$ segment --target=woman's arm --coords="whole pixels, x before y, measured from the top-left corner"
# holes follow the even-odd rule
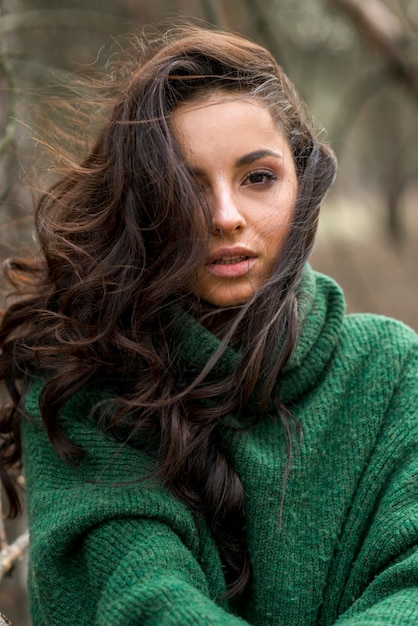
[[[369,467],[370,476],[375,476],[375,484],[369,487],[375,490],[377,485],[380,491],[374,510],[364,526],[362,542],[351,566],[351,571],[342,601],[347,609],[335,622],[335,626],[352,626],[391,625],[408,626],[418,623],[418,350],[416,344],[403,369],[377,442],[371,464],[378,458],[374,468]],[[358,517],[360,527],[363,523],[360,511]]]
[[[114,441],[88,421],[80,418],[86,410],[82,398],[69,405],[63,415],[63,425],[72,441],[83,446],[89,453],[77,466],[71,467],[56,454],[40,422],[37,408],[37,391],[33,390],[27,397],[26,405],[33,421],[23,424],[23,445],[28,497],[28,512],[31,532],[29,574],[30,605],[34,626],[86,624],[139,625],[192,624],[237,625],[246,623],[231,613],[224,598],[225,586],[217,549],[203,521],[199,525],[187,507],[176,499],[156,480],[139,480],[153,470],[153,460],[145,452]]]

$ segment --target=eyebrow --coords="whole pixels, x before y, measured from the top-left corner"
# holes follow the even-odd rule
[[[252,163],[265,157],[271,156],[279,160],[283,160],[283,154],[272,151],[268,149],[262,149],[253,151],[238,158],[235,163],[235,167],[238,168]],[[204,175],[204,171],[199,168],[189,168],[192,174],[195,175],[200,176]]]
[[[283,154],[279,153],[266,149],[261,149],[249,153],[242,156],[237,159],[236,163],[236,167],[239,167],[250,164],[257,160],[261,159],[267,156],[272,156],[278,159],[283,160]]]

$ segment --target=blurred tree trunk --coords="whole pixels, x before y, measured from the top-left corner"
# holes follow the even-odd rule
[[[205,15],[206,20],[213,25],[218,27],[222,27],[223,25],[218,3],[216,0],[201,0],[203,11]]]
[[[418,63],[416,39],[392,8],[380,0],[327,0],[345,13],[370,48],[381,58],[388,77],[402,85],[413,100],[418,103]],[[402,150],[398,120],[394,111],[387,111],[389,105],[384,99],[381,123],[386,117],[385,130],[390,136],[391,143],[387,152],[391,155],[386,161],[387,168],[382,180],[383,192],[386,204],[388,230],[393,242],[398,245],[402,243],[404,234],[400,212],[401,196],[408,182],[408,177],[406,159]],[[362,90],[360,105],[365,101],[368,89]]]
[[[344,11],[358,31],[372,49],[376,51],[386,63],[388,69],[392,76],[404,84],[414,98],[418,101],[418,60],[416,56],[416,40],[407,29],[395,12],[380,0],[326,0],[343,11]]]

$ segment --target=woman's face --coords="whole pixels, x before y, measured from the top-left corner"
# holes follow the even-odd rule
[[[198,271],[196,281],[191,287],[193,294],[214,305],[224,307],[245,303],[271,276],[275,262],[282,248],[293,214],[297,193],[297,179],[292,154],[285,137],[275,123],[268,108],[260,102],[248,99],[233,99],[229,96],[212,96],[207,101],[182,104],[172,114],[173,131],[185,157],[189,168],[205,195],[211,215],[211,235],[206,262]]]

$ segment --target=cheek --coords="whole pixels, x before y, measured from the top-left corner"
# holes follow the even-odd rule
[[[290,211],[286,214],[282,213],[278,216],[277,212],[264,220],[262,224],[260,221],[257,235],[261,246],[272,267],[275,263],[282,250],[289,232],[293,212]]]
[[[293,215],[293,211],[289,208],[289,210],[279,212],[275,211],[265,215],[258,222],[258,231],[260,239],[265,241],[266,244],[271,245],[280,244],[286,236],[288,232]]]
[[[275,204],[275,208],[269,212],[271,215],[266,216],[270,223],[271,227],[274,228],[277,233],[278,238],[282,237],[288,230],[294,216],[297,194],[296,186],[289,186],[284,193],[280,194],[280,196]]]

